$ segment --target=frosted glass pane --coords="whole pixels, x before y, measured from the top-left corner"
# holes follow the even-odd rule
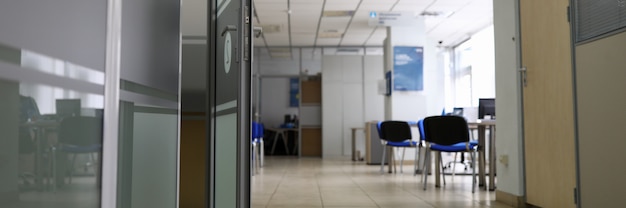
[[[167,114],[145,113],[135,113],[134,116],[132,166],[132,207],[169,208],[176,207],[177,157],[178,119],[177,115]]]
[[[215,207],[236,207],[237,185],[237,157],[238,153],[237,140],[237,113],[230,114],[216,117],[215,138],[215,189]]]

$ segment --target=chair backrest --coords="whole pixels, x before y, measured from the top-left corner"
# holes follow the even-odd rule
[[[59,127],[59,142],[63,144],[67,144],[79,146],[85,146],[97,144],[102,144],[103,124],[102,118],[81,116],[75,116],[73,117],[67,117],[62,120]]]
[[[251,124],[251,136],[253,140],[259,138],[259,134],[258,136],[259,130],[259,125],[258,123],[253,121]]]
[[[264,137],[264,125],[262,123],[254,122],[253,120],[252,125],[252,131],[251,133],[252,139],[259,139],[263,137]]]
[[[379,123],[379,130],[380,138],[387,141],[394,142],[401,142],[407,140],[411,140],[412,136],[410,127],[408,123],[404,121],[384,121]]]
[[[467,122],[464,117],[454,116],[431,116],[433,117],[428,117],[423,120],[423,124],[424,130],[425,140],[432,143],[443,145],[451,145],[456,144],[462,142],[468,142],[470,139],[469,135],[469,131]]]
[[[420,140],[426,140],[426,135],[424,131],[424,120],[422,119],[420,119],[417,123],[418,128],[420,137]]]

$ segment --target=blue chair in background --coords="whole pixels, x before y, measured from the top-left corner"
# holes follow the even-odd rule
[[[63,176],[56,175],[58,166],[64,167],[58,171],[65,175],[68,168],[67,174],[69,177],[69,183],[71,183],[74,172],[74,165],[77,154],[89,154],[91,162],[85,165],[86,170],[88,165],[94,166],[94,175],[95,173],[97,183],[100,184],[100,170],[101,164],[99,160],[102,149],[103,122],[102,118],[81,116],[76,116],[72,117],[67,117],[62,120],[59,127],[58,138],[58,143],[52,148],[53,160],[53,170],[54,178],[56,181],[54,188],[65,184]],[[66,154],[72,154],[73,156],[70,164],[65,163]],[[58,159],[65,164],[60,165],[55,162]],[[97,156],[92,155],[96,152]]]
[[[437,151],[441,156],[441,152],[471,152],[473,167],[476,167],[476,160],[478,144],[470,141],[469,131],[467,122],[464,117],[454,116],[433,116],[424,119],[422,128],[427,147],[426,159],[424,163],[424,190],[426,190],[427,178],[427,174],[430,168],[430,155],[431,151]],[[475,193],[476,179],[475,168],[472,168],[472,193]]]
[[[259,168],[263,165],[264,144],[263,140],[264,128],[263,124],[256,122],[252,122],[251,140],[252,152],[251,156],[254,173],[258,173]]]
[[[385,159],[386,152],[388,148],[398,147],[407,148],[416,148],[414,162],[414,170],[418,169],[417,168],[418,156],[418,150],[421,146],[421,143],[417,141],[413,141],[410,127],[408,123],[404,121],[382,121],[377,124],[379,136],[383,145],[384,145],[383,149],[380,172],[383,173],[384,169]],[[404,155],[404,150],[403,152],[401,161],[401,165],[403,163]],[[390,163],[395,161],[393,158],[390,158]],[[401,167],[401,174],[402,172],[402,165]]]

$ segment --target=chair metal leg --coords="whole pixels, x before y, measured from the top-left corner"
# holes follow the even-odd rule
[[[403,147],[402,155],[401,158],[400,169],[400,173],[403,173],[403,164],[404,164],[403,162],[405,154],[406,147]]]
[[[67,184],[71,184],[72,182],[73,173],[74,169],[76,156],[78,154],[74,153],[73,156],[70,169],[69,178],[69,183]]]
[[[446,185],[446,181],[443,167],[442,154],[443,153],[439,152],[439,160],[441,168],[441,176],[443,179],[443,184]]]
[[[254,141],[252,141],[251,144],[251,151],[250,158],[251,162],[250,167],[251,171],[250,171],[252,176],[253,176],[257,173],[255,161],[257,157],[256,154],[256,145]]]
[[[472,193],[475,193],[476,183],[477,179],[476,181],[476,157],[477,151],[475,148],[474,151],[469,155],[472,155],[472,161],[473,165],[472,172]]]
[[[388,147],[385,145],[383,145],[383,151],[382,155],[381,164],[380,173],[383,174],[384,172],[384,167],[385,159],[386,151]]]
[[[263,167],[264,165],[264,141],[262,136],[259,140],[259,151],[260,167]]]
[[[414,177],[417,173],[418,164],[419,160],[418,159],[418,155],[419,151],[421,148],[416,147],[415,149],[414,164],[413,172],[414,174],[413,173]]]
[[[424,159],[424,172],[421,174],[424,175],[424,191],[426,191],[426,185],[428,182],[428,173],[430,170],[430,149],[427,149],[426,151],[426,155]]]

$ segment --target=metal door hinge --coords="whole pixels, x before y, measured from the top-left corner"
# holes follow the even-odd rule
[[[570,22],[571,22],[571,11],[570,6],[567,6],[567,21]]]

